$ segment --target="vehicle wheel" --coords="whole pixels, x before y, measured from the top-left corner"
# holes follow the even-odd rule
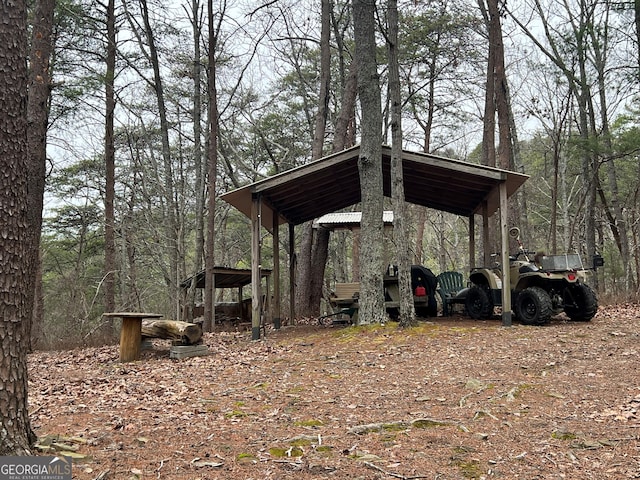
[[[486,319],[490,317],[492,313],[493,307],[486,288],[476,285],[470,287],[465,298],[465,307],[470,317],[474,319]]]
[[[565,289],[564,294],[565,312],[570,319],[574,321],[589,321],[595,316],[598,307],[596,295],[588,285],[579,283],[581,284],[572,284]]]
[[[522,323],[526,325],[541,325],[549,322],[552,314],[552,302],[550,296],[544,289],[537,287],[530,287],[523,290],[518,294],[515,305],[515,314]]]

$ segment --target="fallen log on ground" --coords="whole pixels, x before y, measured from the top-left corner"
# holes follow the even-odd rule
[[[201,326],[197,324],[179,321],[162,319],[158,320],[150,320],[143,320],[141,332],[142,337],[168,339],[181,341],[186,344],[190,345],[198,343],[202,337],[202,330]]]

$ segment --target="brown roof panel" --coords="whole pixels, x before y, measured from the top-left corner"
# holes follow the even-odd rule
[[[360,147],[356,146],[308,164],[224,194],[221,198],[251,218],[252,198],[260,195],[262,202],[261,218],[263,226],[271,230],[274,212],[279,213],[279,223],[289,223],[296,225],[356,204],[361,201],[358,162]],[[403,151],[403,169],[405,196],[407,202],[468,217],[479,212],[486,201],[488,215],[494,213],[499,207],[498,186],[505,181],[509,197],[530,177],[523,174],[446,158],[419,152]],[[383,145],[383,187],[385,196],[391,196],[391,149]]]

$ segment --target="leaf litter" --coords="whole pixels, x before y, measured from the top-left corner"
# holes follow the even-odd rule
[[[29,402],[32,425],[39,438],[38,454],[73,454],[73,477],[81,480],[157,478],[176,479],[337,479],[430,478],[446,479],[637,478],[640,467],[640,377],[637,366],[640,325],[640,306],[633,304],[602,307],[591,323],[573,323],[560,316],[545,327],[502,326],[499,318],[479,322],[463,317],[433,318],[405,331],[393,323],[372,327],[319,326],[312,321],[268,331],[261,341],[251,341],[249,332],[216,332],[203,335],[210,355],[176,360],[169,358],[170,342],[155,339],[140,361],[120,364],[118,345],[29,354]]]

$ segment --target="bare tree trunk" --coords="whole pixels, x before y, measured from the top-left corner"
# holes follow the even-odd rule
[[[312,159],[315,160],[323,157],[323,149],[326,124],[328,113],[331,72],[330,36],[331,28],[331,4],[330,0],[321,0],[321,28],[320,47],[321,51],[320,74],[320,86],[318,102],[318,110],[316,114],[315,121],[314,136],[312,150]]]
[[[640,79],[640,0],[635,0],[634,3],[635,20],[636,38],[637,55],[638,67],[638,75]]]
[[[194,52],[193,65],[193,80],[194,84],[193,103],[194,164],[195,178],[195,187],[196,203],[195,208],[196,236],[193,267],[192,274],[196,274],[201,270],[204,251],[204,199],[205,195],[204,182],[207,173],[203,167],[201,141],[202,143],[201,112],[202,107],[201,100],[201,80],[202,75],[200,42],[202,29],[200,18],[201,9],[200,0],[192,0],[191,19],[193,31]],[[187,295],[187,304],[183,315],[186,321],[191,320],[196,298],[196,282],[192,282]]]
[[[501,101],[503,97],[501,90],[503,86],[501,82],[504,77],[504,64],[501,28],[497,0],[479,0],[479,5],[484,18],[487,30],[488,47],[485,103],[483,127],[482,164],[494,167],[497,166],[495,137],[496,131],[496,111],[498,115],[499,136],[498,153],[499,161],[508,163],[507,143],[504,139],[509,137],[505,129],[504,102]],[[496,234],[499,230],[498,224],[499,220],[496,215],[489,220],[491,226],[487,236],[490,246],[483,245],[485,256],[489,250],[498,251],[499,240]]]
[[[415,323],[415,312],[411,282],[411,265],[409,255],[409,236],[405,220],[406,210],[402,155],[402,134],[401,111],[402,104],[399,73],[398,46],[398,19],[397,0],[388,0],[388,30],[387,42],[389,58],[389,89],[392,143],[391,170],[391,189],[394,213],[394,236],[398,266],[398,277],[400,297],[399,314],[400,327],[408,327]]]
[[[622,263],[625,267],[625,287],[627,292],[635,291],[635,282],[633,271],[630,267],[631,262],[629,244],[629,237],[626,217],[620,199],[616,169],[616,163],[612,157],[613,149],[608,114],[606,88],[607,49],[608,43],[607,30],[599,34],[605,38],[597,37],[595,32],[591,29],[592,42],[593,60],[598,76],[598,87],[600,103],[600,124],[601,136],[604,147],[601,152],[609,157],[606,166],[608,178],[608,190],[610,194],[611,212],[607,212],[612,219],[610,227],[618,232],[618,246]]]
[[[383,285],[383,245],[380,240],[383,236],[383,187],[381,142],[382,119],[380,87],[376,61],[375,29],[375,0],[353,0],[355,50],[358,61],[358,91],[362,113],[361,144],[358,162],[360,180],[362,208],[360,262],[361,272],[360,305],[359,321],[363,324],[379,323],[385,320]]]
[[[151,64],[153,69],[154,75],[153,85],[156,95],[162,142],[163,174],[164,183],[163,187],[165,230],[165,236],[164,240],[169,260],[169,267],[168,274],[165,280],[169,291],[171,310],[175,316],[178,312],[178,278],[177,207],[174,198],[174,190],[173,168],[171,156],[169,137],[169,128],[162,76],[160,72],[160,64],[153,31],[151,26],[147,0],[140,0],[140,2]]]
[[[303,225],[303,234],[298,261],[298,280],[296,284],[296,311],[298,315],[305,317],[317,316],[320,312],[320,301],[322,297],[322,288],[328,251],[329,232],[322,230],[313,229],[311,221]],[[312,149],[312,160],[316,160],[322,157],[328,112],[330,79],[330,62],[331,2],[327,0],[322,0],[321,11],[321,38],[320,45],[321,53],[320,76],[320,88],[318,100],[318,108],[315,119],[314,135]]]
[[[109,312],[115,311],[116,257],[115,232],[115,212],[114,208],[115,192],[115,160],[114,127],[115,96],[114,92],[116,53],[115,4],[115,0],[108,0],[106,12],[107,38],[106,72],[105,77],[105,211],[105,253],[104,276],[104,311]],[[113,320],[109,319],[105,325],[106,333],[113,334]]]
[[[40,244],[46,171],[46,150],[51,84],[50,58],[53,48],[52,27],[53,29],[55,0],[40,0],[36,2],[33,18],[31,49],[29,60],[29,90],[27,110],[28,132],[28,159],[27,168],[29,181],[28,186],[28,213],[29,231],[32,236],[30,244],[32,251],[28,254],[31,261],[31,270],[29,292],[32,296],[27,302],[33,307],[31,321],[25,322],[25,334],[31,345],[42,332],[42,284]]]
[[[217,35],[220,25],[214,26],[214,19],[213,0],[208,0],[208,58],[209,62],[208,73],[208,101],[209,105],[208,114],[209,137],[208,142],[208,191],[207,246],[205,257],[205,272],[204,319],[203,330],[209,332],[213,330],[215,315],[215,286],[214,282],[215,252],[215,217],[216,195],[217,163],[218,111],[217,106],[216,59]]]
[[[353,133],[352,128],[350,129],[354,122],[355,112],[355,105],[357,94],[357,61],[355,58],[351,64],[347,78],[343,89],[341,107],[336,124],[332,153],[344,150],[354,144]]]
[[[35,233],[28,220],[29,203],[27,182],[29,165],[27,127],[27,89],[28,88],[26,2],[4,2],[0,9],[2,14],[0,25],[0,119],[0,200],[0,249],[3,258],[0,267],[0,283],[2,291],[0,298],[0,344],[2,348],[0,361],[0,456],[17,455],[31,455],[31,445],[36,439],[29,422],[28,409],[27,352],[29,345],[25,323],[30,322],[33,304],[33,285],[32,278],[35,273],[34,243]]]
[[[486,80],[485,101],[483,125],[482,154],[482,164],[490,166],[496,166],[495,151],[495,114],[496,110],[495,101],[495,57],[494,46],[496,41],[495,36],[496,34],[495,23],[497,19],[492,17],[484,3],[484,0],[477,0],[487,28],[489,50],[488,51]]]

